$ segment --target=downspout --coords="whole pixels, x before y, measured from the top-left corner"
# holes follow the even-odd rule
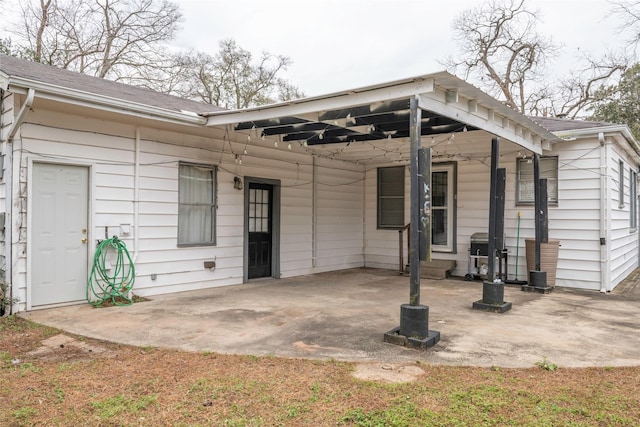
[[[134,265],[137,260],[139,243],[139,195],[140,183],[139,185],[140,177],[140,131],[139,127],[136,127],[135,132],[135,141],[134,164],[134,216],[133,221],[134,245],[133,256],[132,258]]]
[[[312,156],[312,268],[316,268],[317,264],[317,234],[318,226],[317,195],[318,197],[317,168],[316,160],[315,156]]]
[[[16,133],[23,123],[35,97],[35,90],[29,87],[25,101],[19,111],[9,129],[6,139],[6,153],[5,153],[7,169],[5,176],[6,193],[5,200],[5,243],[6,247],[5,252],[5,279],[8,281],[9,297],[12,302],[14,297],[13,288],[13,267],[12,269],[13,261],[13,222],[12,218],[13,208],[13,147],[11,144]],[[10,308],[10,314],[13,314],[13,303]]]
[[[366,210],[367,202],[367,170],[363,166],[362,183],[362,246],[362,261],[363,267],[367,267],[367,225],[366,219],[367,208]]]
[[[597,136],[601,147],[600,152],[600,279],[601,283],[600,292],[605,293],[610,289],[609,250],[609,196],[608,173],[608,145],[605,139],[604,133],[600,132]]]

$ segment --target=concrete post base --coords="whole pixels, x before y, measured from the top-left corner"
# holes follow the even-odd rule
[[[529,273],[529,285],[523,285],[521,288],[522,291],[530,291],[547,294],[551,292],[554,288],[554,286],[548,286],[547,281],[547,274],[545,271],[541,271],[531,270]]]
[[[497,282],[485,281],[483,284],[483,299],[475,302],[471,305],[474,309],[499,313],[503,313],[511,309],[513,303],[504,301],[504,282]]]
[[[403,304],[401,306],[400,327],[394,329],[384,334],[384,341],[390,343],[420,349],[424,349],[434,346],[440,339],[440,333],[437,331],[429,331],[428,319],[429,309],[427,305],[417,305]]]

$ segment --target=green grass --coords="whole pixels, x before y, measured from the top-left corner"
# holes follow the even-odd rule
[[[233,426],[505,426],[640,426],[640,367],[563,368],[549,369],[552,363],[545,359],[528,369],[487,368],[440,366],[416,363],[425,373],[410,383],[388,384],[357,379],[352,375],[356,365],[346,362],[279,358],[181,352],[157,348],[149,349],[114,345],[110,354],[80,355],[81,359],[51,360],[29,356],[30,349],[38,346],[43,334],[30,323],[0,320],[0,326],[22,330],[17,334],[7,333],[0,342],[0,425],[120,425]],[[31,343],[21,341],[18,347],[10,339],[23,340],[26,335],[39,337]]]
[[[133,398],[120,394],[116,396],[111,397],[92,402],[92,407],[99,418],[103,420],[107,420],[120,415],[138,415],[138,413],[147,409],[151,406],[157,404],[158,397],[155,395],[141,396]]]

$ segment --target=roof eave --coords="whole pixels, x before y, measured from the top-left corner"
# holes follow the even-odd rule
[[[606,135],[621,134],[629,144],[637,156],[636,159],[640,161],[640,145],[631,132],[628,126],[617,124],[601,126],[572,130],[568,130],[553,132],[559,137],[565,140],[569,140],[597,136],[600,132]]]
[[[441,113],[450,117],[484,129],[498,136],[509,139],[527,149],[540,154],[543,148],[551,143],[560,142],[560,138],[527,117],[510,108],[472,85],[445,71],[434,73],[387,83],[375,85],[271,105],[238,110],[217,111],[203,114],[208,119],[207,126],[226,125],[289,116],[306,117],[320,111],[417,96],[421,99],[420,107]],[[454,102],[450,102],[446,97],[448,91],[458,91]]]
[[[26,93],[29,88],[36,90],[36,98],[46,99],[89,108],[96,108],[103,111],[134,116],[149,119],[179,124],[202,125],[206,124],[207,119],[194,112],[179,112],[124,100],[65,87],[44,83],[35,80],[12,76],[3,79],[6,83],[6,90],[16,93]]]

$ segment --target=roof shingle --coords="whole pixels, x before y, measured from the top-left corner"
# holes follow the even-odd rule
[[[0,71],[10,77],[16,77],[40,82],[65,88],[70,88],[89,93],[144,105],[176,111],[187,111],[197,113],[211,112],[213,110],[221,110],[221,108],[205,103],[190,100],[162,93],[149,89],[129,85],[50,66],[5,55],[0,55]]]

